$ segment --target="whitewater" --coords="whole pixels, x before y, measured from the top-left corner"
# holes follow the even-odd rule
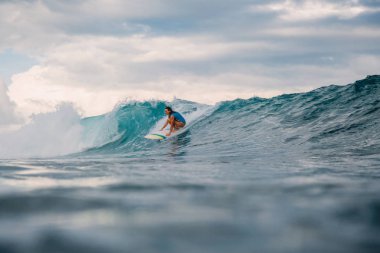
[[[282,95],[268,99],[256,97],[222,102],[215,105],[206,105],[178,99],[171,101],[131,101],[117,105],[110,113],[82,119],[71,105],[62,105],[54,112],[34,116],[28,124],[16,130],[0,134],[0,253],[25,252],[47,253],[58,252],[236,252],[380,252],[380,75],[374,75],[344,86],[331,85],[308,92]],[[165,120],[164,109],[168,104],[185,116],[188,122],[187,132],[164,141],[151,141],[142,137],[159,128]]]

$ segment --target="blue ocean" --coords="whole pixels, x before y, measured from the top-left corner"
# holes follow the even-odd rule
[[[305,93],[287,94],[267,99],[256,97],[223,102],[211,106],[178,99],[171,101],[129,101],[121,103],[107,114],[82,119],[70,105],[64,105],[55,112],[34,116],[30,122],[22,128],[0,136],[0,253],[34,253],[83,252],[102,253],[124,252],[201,253],[205,252],[228,253],[276,252],[280,253],[380,252],[380,75],[374,75],[344,86],[330,85]],[[145,140],[145,135],[162,126],[165,119],[164,109],[168,104],[185,116],[188,123],[187,131],[163,141]]]

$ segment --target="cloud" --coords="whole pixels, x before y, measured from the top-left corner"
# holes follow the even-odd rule
[[[268,3],[260,5],[252,5],[250,9],[254,12],[257,11],[261,11],[274,12],[279,13],[279,17],[284,20],[289,21],[300,21],[305,20],[320,19],[330,17],[336,17],[340,19],[350,19],[360,15],[364,13],[380,11],[380,8],[371,8],[362,4],[356,0],[335,1],[317,0],[311,0],[301,1],[291,0],[287,0],[284,2],[280,2]]]
[[[111,109],[115,103],[127,97],[137,99],[149,99],[153,98],[170,99],[176,96],[181,96],[196,100],[199,94],[205,94],[203,102],[215,102],[220,99],[233,98],[231,95],[215,96],[216,93],[226,93],[218,85],[203,81],[199,83],[199,79],[207,79],[207,77],[197,78],[198,67],[203,61],[207,62],[221,60],[248,49],[253,50],[260,50],[269,46],[258,43],[238,43],[218,41],[208,37],[160,37],[132,36],[123,38],[86,36],[73,38],[71,42],[63,44],[48,52],[48,56],[42,63],[33,67],[27,71],[14,76],[10,88],[10,95],[26,115],[34,111],[45,112],[50,110],[62,102],[69,101],[83,108],[84,113],[93,115]],[[182,62],[184,64],[193,64],[197,67],[174,67]],[[228,89],[236,95],[244,93],[238,91],[240,87]],[[207,83],[207,88],[203,85]]]
[[[380,69],[380,60],[377,56],[365,55],[347,57],[343,62],[331,56],[320,57],[319,64],[306,64],[298,63],[270,65],[253,62],[230,62],[222,66],[215,66],[216,70],[205,71],[186,65],[185,70],[181,71],[182,67],[176,68],[172,66],[178,63],[179,59],[164,55],[141,62],[141,56],[146,55],[146,51],[133,48],[120,47],[121,52],[110,51],[101,46],[107,45],[114,49],[118,47],[109,43],[108,38],[96,42],[92,40],[91,45],[86,45],[85,41],[77,42],[81,45],[73,45],[58,50],[57,54],[52,53],[45,63],[34,67],[28,71],[14,76],[9,91],[10,96],[26,117],[34,112],[46,112],[50,111],[63,102],[69,101],[81,109],[83,114],[87,116],[100,114],[111,110],[116,103],[127,98],[140,100],[153,99],[159,99],[170,100],[175,97],[206,103],[213,103],[223,100],[230,100],[238,97],[247,98],[254,96],[270,97],[287,92],[299,92],[330,84],[346,84],[363,77]],[[198,59],[184,55],[183,61],[195,61],[195,65],[207,68],[208,60],[202,64],[203,56]],[[212,55],[220,60],[230,56],[232,52],[227,50],[220,54]],[[236,50],[244,50],[246,45],[242,48],[237,47]],[[121,43],[119,39],[114,43]],[[146,44],[150,44],[148,38]]]
[[[231,1],[221,0],[199,1],[144,1],[101,0],[59,1],[47,0],[43,1],[4,1],[0,3],[0,51],[9,48],[19,53],[32,57],[35,62],[28,70],[22,69],[12,77],[8,93],[11,100],[24,115],[54,110],[55,106],[66,101],[73,103],[86,115],[103,113],[111,109],[117,102],[126,98],[139,99],[170,99],[175,96],[196,101],[210,103],[238,97],[246,98],[255,95],[267,97],[287,92],[305,91],[329,83],[345,84],[376,72],[380,57],[380,48],[377,42],[380,38],[380,28],[376,22],[380,7],[369,1],[300,1]]]

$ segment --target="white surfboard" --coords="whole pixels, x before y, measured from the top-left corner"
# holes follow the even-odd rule
[[[145,136],[144,137],[144,138],[154,140],[164,140],[178,135],[186,131],[187,129],[188,128],[184,127],[172,133],[171,134],[170,136],[166,136],[166,133],[169,131],[164,131],[154,132],[149,134]]]
[[[167,138],[164,134],[152,133],[153,134],[149,134],[145,136],[144,137],[144,138],[154,140],[163,140]]]

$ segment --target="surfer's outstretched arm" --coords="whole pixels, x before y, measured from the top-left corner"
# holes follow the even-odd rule
[[[175,120],[173,116],[172,116],[168,119],[167,123],[171,124],[170,125],[170,130],[168,134],[166,134],[166,136],[170,136],[174,129],[174,120]]]
[[[164,125],[161,129],[160,131],[161,131],[165,128],[167,128],[165,127],[169,124],[169,120],[166,120],[165,124]]]

